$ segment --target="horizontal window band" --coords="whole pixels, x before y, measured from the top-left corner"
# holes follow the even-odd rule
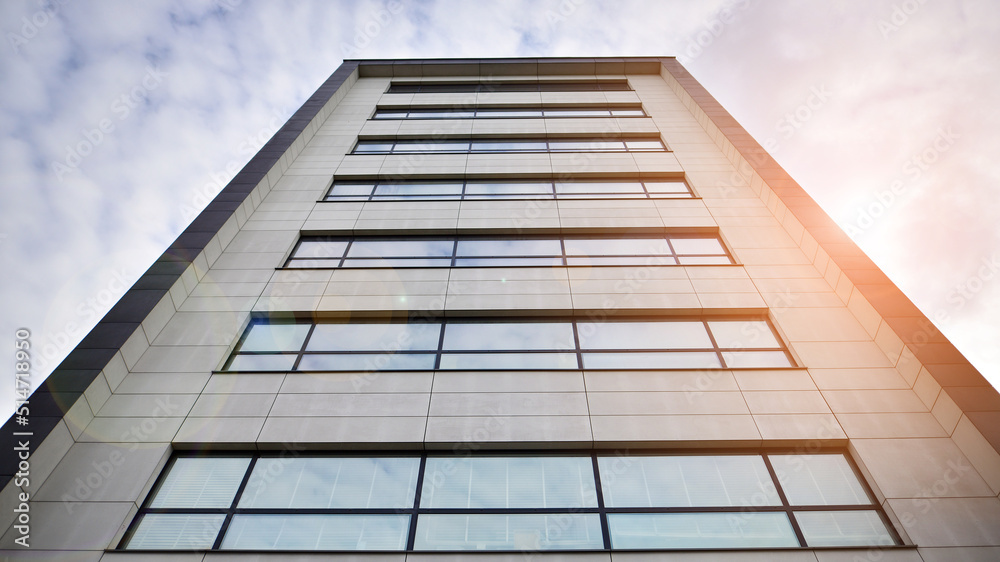
[[[439,200],[542,199],[635,198],[696,198],[683,178],[658,178],[639,180],[607,179],[596,178],[588,180],[494,180],[486,179],[464,180],[365,181],[357,180],[335,180],[324,201],[404,200],[416,198]]]
[[[515,139],[507,138],[413,139],[402,140],[388,139],[360,139],[349,154],[357,155],[374,154],[433,154],[516,153],[587,152],[668,152],[667,148],[658,137],[626,137],[613,139],[588,137],[548,139],[543,137]]]
[[[387,94],[404,93],[464,93],[547,92],[600,91],[631,91],[627,81],[620,80],[610,81],[603,81],[547,81],[525,82],[441,82],[437,83],[427,82],[396,82],[391,84],[386,91]]]
[[[363,508],[336,509],[296,508],[257,508],[209,509],[159,508],[146,508],[145,513],[167,514],[223,514],[231,512],[238,515],[410,515],[433,514],[460,515],[491,514],[539,514],[594,513],[650,514],[665,513],[687,514],[706,513],[802,512],[813,511],[876,511],[874,504],[860,504],[856,505],[817,505],[805,506],[783,505],[740,506],[648,507],[607,507],[531,508],[397,508],[393,509]]]
[[[525,542],[511,535],[512,530],[536,537],[534,550],[718,550],[720,540],[739,549],[845,546],[898,546],[901,542],[851,458],[840,447],[822,448],[805,454],[800,447],[670,451],[647,450],[635,455],[614,451],[490,451],[470,453],[399,452],[377,453],[306,451],[289,456],[274,452],[176,453],[167,463],[118,548],[133,551],[177,550],[346,551],[524,551]],[[536,542],[558,523],[560,531],[555,541]],[[196,507],[205,500],[220,507]]]
[[[640,107],[567,107],[551,108],[529,107],[506,108],[422,108],[396,109],[378,108],[371,118],[372,120],[459,119],[503,118],[508,119],[541,118],[596,118],[649,117]]]
[[[302,236],[284,266],[288,268],[313,267],[347,268],[352,267],[476,267],[502,265],[512,267],[594,265],[647,266],[692,265],[700,264],[731,265],[733,258],[717,234],[677,234],[654,236],[628,236],[567,235],[561,237],[534,235],[508,237],[486,236],[428,236],[388,237]]]

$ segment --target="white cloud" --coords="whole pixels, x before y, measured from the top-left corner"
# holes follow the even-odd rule
[[[859,238],[865,249],[927,313],[946,312],[948,333],[983,371],[1000,381],[995,314],[1000,295],[993,279],[960,307],[946,297],[976,272],[977,262],[1000,247],[996,129],[1000,128],[995,52],[1000,52],[1000,9],[994,2],[928,2],[888,34],[879,23],[891,20],[897,2],[823,4],[750,0],[694,2],[564,0],[485,2],[456,1],[396,2],[255,2],[236,0],[189,2],[80,2],[68,0],[42,19],[38,2],[0,2],[0,26],[7,41],[0,51],[0,174],[0,259],[7,274],[0,286],[0,334],[22,325],[34,329],[36,346],[68,352],[103,311],[89,306],[118,289],[115,273],[136,278],[186,226],[192,207],[251,156],[250,143],[285,120],[345,58],[676,55],[759,141],[776,140],[775,158],[845,226],[897,179],[909,180],[903,192]],[[938,128],[951,126],[962,138],[918,178],[907,178],[904,165],[933,141]],[[50,170],[104,118],[115,126],[62,181]],[[786,138],[781,120],[807,102],[815,87],[827,87],[832,96]],[[150,66],[168,73],[161,83],[146,89],[125,117],[112,106],[141,85]],[[33,16],[46,22],[14,50],[9,42]]]

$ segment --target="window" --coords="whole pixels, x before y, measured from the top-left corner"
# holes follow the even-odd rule
[[[502,82],[482,83],[478,82],[408,83],[392,83],[386,93],[468,93],[491,92],[558,92],[581,91],[626,91],[631,90],[626,80],[602,80],[601,81],[573,82]]]
[[[634,138],[614,139],[592,138],[564,139],[477,139],[441,140],[437,139],[417,140],[359,140],[351,154],[405,154],[428,153],[500,153],[523,152],[633,152],[666,151],[664,144],[657,138]]]
[[[656,179],[648,180],[526,181],[486,180],[465,181],[461,180],[447,181],[335,181],[324,201],[354,201],[420,199],[443,200],[477,200],[503,198],[510,199],[572,199],[595,198],[688,198],[695,197],[685,182],[679,179]]]
[[[291,268],[343,268],[376,267],[385,268],[426,267],[629,266],[696,264],[730,264],[734,263],[717,236],[673,235],[653,237],[606,237],[588,236],[544,237],[540,236],[506,237],[467,236],[459,237],[304,237],[298,243],[285,266]]]
[[[644,550],[861,546],[893,546],[900,542],[850,460],[841,450],[809,454],[777,451],[696,452],[666,454],[605,452],[569,453],[385,454],[367,456],[329,453],[174,456],[119,547],[129,550],[155,550],[444,551]]]
[[[425,108],[417,109],[377,109],[372,119],[389,119],[393,120],[404,119],[457,119],[480,118],[541,118],[584,117],[642,117],[647,116],[640,107],[616,108],[586,108],[582,107],[564,108],[527,108],[501,109],[444,108],[438,109]]]
[[[760,318],[676,318],[668,320],[635,319],[608,321],[536,318],[425,319],[406,322],[367,321],[308,323],[281,323],[259,318],[252,321],[223,370],[230,371],[366,371],[481,370],[552,370],[585,369],[600,370],[763,368],[793,367],[791,357],[768,321]]]

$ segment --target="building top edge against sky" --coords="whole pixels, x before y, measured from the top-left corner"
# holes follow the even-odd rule
[[[663,76],[738,171],[740,178],[754,190],[808,257],[885,352],[897,354],[896,369],[907,372],[911,386],[926,371],[996,451],[1000,451],[1000,395],[821,208],[673,57],[625,57],[617,58],[546,58],[346,60],[240,171],[30,397],[32,444],[36,448],[83,399],[84,391],[119,353],[127,353],[146,320],[177,287],[197,283],[199,272],[209,269],[202,253],[233,216],[253,211],[258,186],[275,180],[292,161],[330,113],[328,103],[360,77],[511,76],[552,75],[559,76],[658,74]],[[4,447],[9,451],[18,445],[13,434],[19,430],[15,414],[4,424]],[[5,485],[18,470],[16,459],[6,455],[0,470]]]

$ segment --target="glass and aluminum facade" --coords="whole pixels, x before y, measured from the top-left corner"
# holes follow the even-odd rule
[[[627,236],[502,237],[495,236],[403,237],[305,237],[300,240],[286,264],[287,268],[344,268],[389,267],[398,268],[493,267],[627,266],[694,265],[699,264],[726,265],[735,263],[716,235]]]
[[[658,138],[640,137],[629,137],[618,139],[611,139],[594,137],[552,139],[538,138],[518,138],[430,139],[396,140],[390,139],[371,139],[359,140],[351,154],[413,154],[436,153],[466,154],[507,153],[586,152],[636,152],[667,151],[666,147]]]
[[[590,91],[631,91],[627,81],[621,80],[524,82],[503,80],[494,82],[450,82],[394,83],[390,85],[386,93],[390,94],[399,93],[470,93],[493,92],[567,92]]]
[[[335,181],[324,200],[329,202],[346,201],[366,201],[419,199],[438,200],[544,199],[573,199],[690,198],[694,196],[685,181],[677,179],[618,180],[570,180],[548,181],[504,180],[458,180],[437,181]]]
[[[894,545],[899,541],[848,458],[841,452],[806,453],[776,450],[760,452],[625,453],[621,452],[551,453],[376,454],[245,454],[174,457],[122,544],[128,550],[207,549],[269,551],[491,551],[725,549]]]
[[[228,371],[368,371],[479,370],[672,369],[775,368],[795,366],[791,356],[769,322],[760,318],[592,320],[588,319],[502,318],[415,320],[407,323],[369,322],[275,323],[261,320],[251,323],[224,369]]]
[[[450,119],[531,118],[614,117],[646,117],[645,111],[638,107],[610,108],[584,107],[532,108],[528,107],[508,108],[445,108],[409,108],[399,109],[381,108],[376,110],[373,119],[390,119],[394,120],[409,119]]]

